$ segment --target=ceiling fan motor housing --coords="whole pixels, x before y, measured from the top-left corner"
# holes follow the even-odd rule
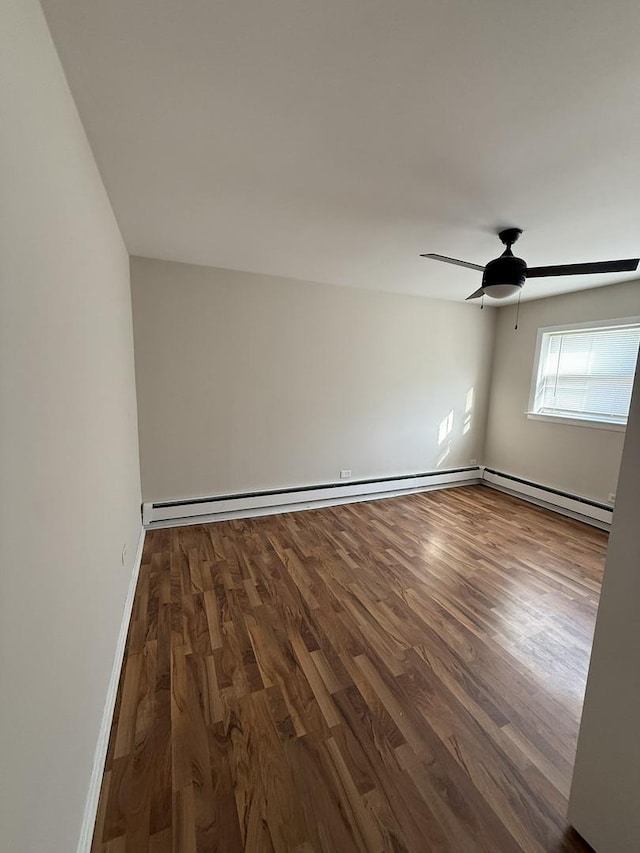
[[[489,262],[486,266],[483,274],[482,287],[487,294],[494,298],[505,298],[517,292],[524,284],[526,279],[527,267],[526,263],[523,259],[513,256],[509,246],[503,255]]]

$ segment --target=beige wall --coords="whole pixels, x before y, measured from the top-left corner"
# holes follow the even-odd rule
[[[640,849],[640,738],[638,734],[640,718],[640,621],[637,615],[640,600],[640,371],[637,370],[635,388],[628,425],[596,627],[570,800],[569,819],[598,853],[637,853]]]
[[[542,327],[640,315],[640,283],[633,282],[604,287],[523,303],[520,308],[519,329],[514,331],[516,306],[503,307],[498,313],[485,456],[485,464],[489,467],[592,499],[606,502],[610,493],[615,493],[624,437],[624,432],[527,419],[525,412],[528,408],[538,328]]]
[[[40,9],[35,0],[2,0],[0,7],[0,87],[2,126],[0,137],[0,439],[0,630],[1,671],[0,850],[12,853],[72,853],[76,848],[114,653],[140,527],[140,497],[128,258]],[[120,556],[125,543],[129,554],[123,567]]]
[[[132,280],[143,494],[146,501],[337,481],[340,469],[350,469],[356,479],[460,466],[481,458],[484,440],[485,408],[495,312],[468,305],[323,285],[203,267],[132,258]],[[469,430],[463,434],[466,394],[473,388],[474,401]],[[439,445],[439,424],[453,411],[453,432]]]

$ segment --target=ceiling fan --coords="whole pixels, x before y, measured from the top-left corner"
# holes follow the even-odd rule
[[[484,266],[432,253],[420,255],[424,257],[484,272],[481,287],[469,296],[467,300],[479,298],[486,295],[496,299],[503,299],[520,292],[527,278],[554,276],[575,275],[635,271],[640,259],[628,259],[538,267],[528,268],[524,260],[513,255],[511,247],[518,239],[522,232],[520,228],[507,228],[498,232],[498,237],[506,247],[501,256],[489,262]]]

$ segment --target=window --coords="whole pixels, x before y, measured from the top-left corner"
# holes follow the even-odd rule
[[[546,419],[558,419],[624,426],[627,419],[640,340],[640,319],[561,328],[540,329],[538,336],[538,353],[528,416]]]

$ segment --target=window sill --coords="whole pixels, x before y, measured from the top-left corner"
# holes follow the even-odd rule
[[[576,418],[560,415],[543,414],[532,412],[525,412],[528,419],[542,421],[558,423],[574,426],[601,429],[617,432],[626,432],[626,425],[617,423]]]

